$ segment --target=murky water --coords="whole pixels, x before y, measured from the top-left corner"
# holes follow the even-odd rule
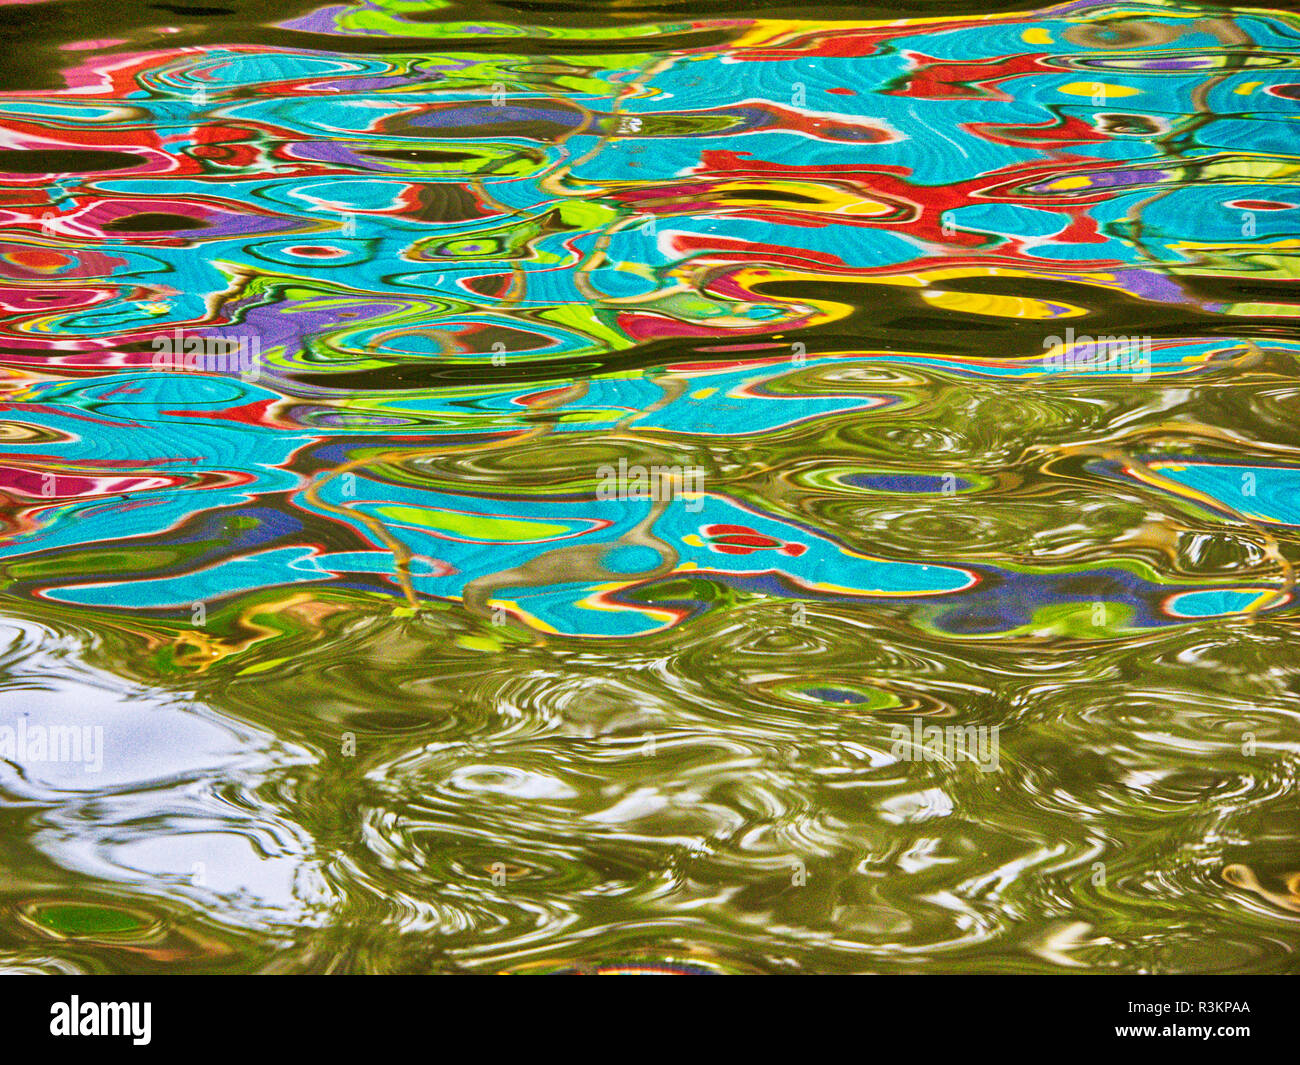
[[[0,4],[0,363],[0,588],[0,960],[7,969],[62,971],[1297,971],[1300,942],[1300,677],[1293,566],[1300,551],[1300,288],[1300,15],[1219,4],[1073,2],[1028,13],[1009,3],[852,5],[363,2],[331,5],[216,0],[119,8],[80,2]]]

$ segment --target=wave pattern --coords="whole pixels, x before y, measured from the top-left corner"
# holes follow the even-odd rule
[[[0,90],[0,580],[7,623],[0,725],[103,724],[103,773],[0,755],[6,817],[0,955],[11,968],[563,971],[1294,970],[1300,901],[1294,827],[1300,700],[1293,568],[1300,525],[1297,252],[1300,247],[1300,19],[1279,11],[1079,0],[1033,13],[744,14],[698,5],[541,15],[408,0],[318,6],[246,4],[69,26],[25,4],[57,83],[18,62]],[[997,767],[901,754],[895,732],[924,724],[998,730]]]

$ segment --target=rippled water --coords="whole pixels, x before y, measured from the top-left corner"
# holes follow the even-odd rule
[[[1300,690],[1293,566],[1299,549],[1300,15],[1219,4],[1073,2],[1025,14],[1012,4],[438,3],[422,0],[111,5],[0,3],[0,363],[0,588],[0,960],[6,969],[62,971],[1298,971]],[[978,759],[924,747],[930,725],[970,727],[995,746]]]

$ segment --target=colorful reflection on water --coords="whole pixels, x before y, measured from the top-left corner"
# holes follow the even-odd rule
[[[856,9],[463,5],[387,0],[320,6],[241,2],[218,8],[174,4],[112,14],[78,2],[0,4],[11,61],[0,87],[0,452],[3,691],[0,695],[0,957],[8,968],[83,971],[1293,971],[1300,938],[1296,806],[1300,697],[1293,566],[1300,523],[1297,252],[1300,247],[1300,16],[1220,5],[1079,3],[981,15],[956,4]],[[899,748],[898,727],[992,729],[1001,749],[992,766]],[[60,728],[76,728],[80,758],[33,755]]]

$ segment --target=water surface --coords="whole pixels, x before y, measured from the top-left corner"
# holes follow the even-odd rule
[[[0,961],[10,970],[118,972],[957,971],[1296,972],[1300,939],[1300,675],[1293,572],[1300,521],[1297,252],[1300,247],[1300,17],[1225,4],[783,4],[167,3],[119,11],[74,0],[0,4],[0,364]],[[998,743],[995,759],[926,758],[896,737],[934,725],[979,729]],[[26,740],[77,728],[79,757],[40,757]]]

